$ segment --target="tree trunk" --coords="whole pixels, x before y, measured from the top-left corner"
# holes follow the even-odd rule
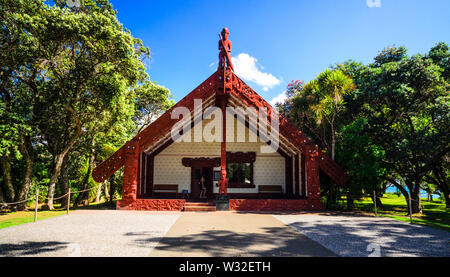
[[[68,166],[69,154],[67,154],[64,158],[59,179],[59,183],[61,190],[61,194],[63,195],[68,193],[69,191],[69,183],[68,170]],[[62,208],[67,208],[67,197],[64,197],[59,199],[59,203],[60,203]]]
[[[331,158],[334,162],[335,158],[335,133],[333,124],[331,124],[331,134],[332,138],[330,139],[332,139],[331,144]]]
[[[86,190],[88,187],[89,179],[91,175],[92,170],[94,166],[95,156],[95,151],[92,147],[90,157],[89,155],[88,169],[85,176],[83,180],[83,186],[82,190]],[[77,206],[81,204],[84,205],[88,205],[89,201],[89,191],[84,191],[78,195],[75,201],[74,206]],[[94,140],[92,140],[92,146],[96,145],[95,144]]]
[[[57,152],[56,151],[52,153],[54,158],[54,165],[51,176],[49,185],[47,204],[48,209],[53,210],[53,201],[56,183],[59,177],[59,176],[64,158],[73,146],[81,134],[81,127],[79,124],[79,122],[77,118],[75,122],[76,132],[74,136],[73,136],[69,142],[61,152],[55,155],[53,153]],[[50,148],[53,150],[51,146]]]
[[[32,156],[33,150],[32,145],[29,137],[26,137],[23,143],[19,145],[19,150],[22,155],[24,159],[25,165],[25,171],[22,182],[18,190],[16,197],[16,201],[21,201],[26,199],[28,192],[32,185],[33,163],[34,165],[33,154]],[[25,207],[25,202],[18,205],[18,210],[23,210]]]
[[[425,180],[428,182],[433,184],[437,186],[437,187],[441,192],[444,196],[446,208],[450,208],[449,196],[450,192],[450,178],[447,177],[446,167],[434,166],[432,170],[430,175],[425,176]]]
[[[334,162],[335,158],[335,141],[334,122],[334,118],[331,123],[330,121],[331,131],[331,137],[332,135],[331,142],[331,158]],[[336,206],[336,202],[335,189],[333,181],[331,181],[329,182],[330,186],[329,194],[330,207],[333,208]]]
[[[412,213],[415,214],[415,213],[422,214],[422,209],[420,195],[420,188],[419,183],[416,183],[417,187],[413,190],[412,189],[411,199]]]
[[[383,202],[382,204],[381,199],[378,195],[376,198],[377,207],[381,209],[383,208]]]
[[[412,213],[422,213],[422,209],[420,201],[420,185],[419,187],[420,182],[416,180],[417,187],[415,187],[411,184],[407,184],[409,191],[413,193],[409,194],[401,185],[399,185],[395,180],[387,178],[389,179],[385,179],[390,182],[396,186],[401,192],[405,198],[407,205],[407,209],[408,207],[407,213],[409,214],[410,209],[409,208],[409,197],[411,197],[411,205]]]
[[[383,204],[381,200],[382,197],[384,193],[385,189],[381,192],[376,193],[376,203],[377,207],[381,209],[383,208]]]
[[[47,208],[50,210],[54,210],[53,201],[56,184],[60,174],[64,158],[66,154],[67,153],[62,153],[55,156],[53,169],[51,175],[48,192],[47,197]]]
[[[3,173],[3,183],[4,185],[3,190],[5,194],[6,200],[10,202],[13,202],[15,198],[15,191],[12,183],[11,176],[11,169],[10,165],[9,158],[8,156],[1,156],[0,158],[0,162],[2,167]]]
[[[333,183],[330,183],[329,186],[328,194],[327,199],[327,209],[334,209],[335,207],[335,203],[336,203],[334,195],[334,187]]]
[[[109,190],[110,188],[109,195],[110,195],[109,202],[109,206],[112,207],[115,205],[113,204],[114,198],[115,188],[114,177],[114,173],[109,179],[110,186]]]
[[[375,200],[373,195],[372,193],[370,197],[374,203],[376,202],[377,209],[378,207],[380,210],[383,206],[383,205],[379,196],[377,195],[375,196]]]
[[[99,203],[101,199],[101,198],[103,183],[100,183],[97,189],[96,197],[95,202],[95,203]]]
[[[349,210],[353,210],[354,208],[354,201],[353,197],[349,194],[347,196],[347,209]]]
[[[110,190],[109,186],[109,182],[105,182],[104,185],[104,192],[106,200],[107,201],[111,200],[110,199],[110,195],[109,192]]]
[[[409,215],[409,194],[407,190],[393,179],[387,178],[386,180],[395,186],[401,193],[404,197],[406,201],[407,205],[407,212]]]
[[[446,204],[446,208],[450,208],[450,195],[448,187],[450,185],[445,183],[443,184],[437,184],[439,189],[440,189],[443,195],[444,195],[444,199]]]
[[[0,204],[2,202],[6,202],[5,199],[5,198],[2,187],[0,185]]]
[[[449,189],[450,182],[445,171],[440,169],[439,167],[434,167],[436,168],[433,168],[432,172],[434,176],[435,177],[428,181],[430,181],[437,186],[444,196],[445,201],[446,205],[446,208],[450,208],[450,187]]]

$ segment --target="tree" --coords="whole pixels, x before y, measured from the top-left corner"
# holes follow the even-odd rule
[[[425,191],[427,193],[428,197],[428,201],[432,202],[433,200],[433,194],[439,194],[434,185],[430,183],[424,182],[421,185],[421,189]]]
[[[408,199],[411,195],[414,213],[421,212],[420,197],[420,188],[425,181],[436,186],[442,191],[447,202],[449,198],[449,172],[448,159],[450,143],[450,111],[448,74],[449,70],[449,47],[444,43],[439,43],[425,55],[408,56],[405,47],[389,47],[380,52],[374,59],[373,63],[366,65],[350,60],[332,67],[332,70],[321,74],[305,86],[299,85],[295,82],[290,83],[287,90],[292,96],[284,103],[277,105],[279,109],[290,121],[298,126],[333,157],[333,141],[337,144],[335,156],[340,165],[344,167],[350,177],[348,184],[341,189],[347,196],[356,195],[368,190],[381,193],[387,181],[392,184]],[[334,187],[322,182],[322,189],[329,187],[327,205],[333,202],[332,191]],[[330,81],[330,72],[343,75],[334,82]],[[351,80],[344,82],[345,77]],[[344,93],[332,94],[337,91]]]
[[[375,58],[375,62],[364,69],[358,88],[364,103],[363,112],[368,119],[367,132],[369,138],[385,152],[384,167],[388,170],[385,179],[397,187],[407,199],[411,196],[413,213],[421,213],[420,196],[420,186],[433,164],[440,160],[449,151],[448,137],[443,137],[441,133],[434,131],[442,125],[443,117],[432,117],[432,109],[438,105],[436,99],[446,94],[446,83],[441,74],[441,68],[433,63],[432,59],[419,55],[408,57],[404,48],[391,47],[384,50]],[[407,190],[403,187],[402,182],[406,184]]]
[[[136,99],[135,105],[136,111],[134,115],[134,120],[135,124],[138,128],[136,133],[138,133],[144,128],[150,124],[153,120],[174,105],[174,101],[170,99],[171,97],[170,91],[166,88],[148,80],[147,81],[137,86],[134,90],[135,95]]]
[[[431,49],[426,57],[428,57],[432,60],[434,64],[438,65],[441,69],[442,75],[444,79],[448,82],[450,81],[450,51],[449,47],[446,43],[442,42],[440,42],[435,46]]]
[[[35,119],[30,102],[34,102],[36,97],[28,92],[31,85],[35,90],[36,86],[29,83],[21,82],[17,77],[17,69],[21,68],[23,72],[19,77],[35,74],[27,66],[34,63],[32,49],[35,42],[27,33],[23,31],[22,13],[14,11],[26,10],[29,16],[39,15],[40,1],[30,1],[26,3],[19,1],[2,1],[0,8],[0,138],[0,158],[3,175],[4,192],[8,201],[20,201],[24,200],[32,184],[32,177],[35,154],[34,149],[36,132],[34,128]],[[18,159],[25,166],[18,168],[20,172],[18,180],[13,180],[11,175],[14,170],[10,164]],[[24,204],[20,204],[17,208],[23,208]]]
[[[24,160],[26,165],[24,183],[31,185],[34,151],[44,151],[51,155],[51,169],[42,172],[47,172],[49,188],[47,205],[52,208],[56,186],[58,181],[63,191],[68,188],[67,179],[73,176],[71,163],[75,160],[67,157],[75,146],[87,157],[96,147],[99,139],[108,135],[108,128],[128,131],[116,142],[120,143],[136,130],[131,118],[139,118],[143,114],[158,113],[170,105],[168,90],[149,82],[142,60],[150,54],[149,49],[143,46],[141,41],[133,37],[118,21],[115,12],[106,0],[84,0],[81,7],[68,7],[65,1],[57,0],[51,5],[39,0],[22,1],[2,0],[0,7],[1,26],[0,33],[1,82],[0,87],[1,93],[0,112],[2,116],[0,123],[0,131],[2,135],[0,154],[3,172],[11,172],[11,161],[17,158]],[[7,173],[3,191],[11,185],[16,187]],[[134,89],[140,85],[147,88],[138,90],[141,97],[136,99]],[[7,194],[11,197],[24,194],[16,191],[8,190]],[[140,106],[140,114],[134,117],[136,106]],[[79,142],[90,147],[78,147]]]
[[[340,70],[327,70],[319,74],[317,78],[309,82],[303,87],[294,82],[288,86],[288,91],[296,91],[290,93],[294,95],[289,118],[295,118],[302,129],[306,129],[311,136],[319,140],[324,148],[329,152],[332,159],[335,160],[336,131],[339,115],[345,108],[344,96],[353,92],[355,87],[351,78]]]
[[[319,142],[321,148],[326,150],[334,161],[336,157],[336,140],[337,129],[342,123],[339,117],[345,110],[344,96],[350,94],[354,91],[355,87],[351,78],[342,71],[338,69],[332,70],[327,69],[319,74],[317,78],[309,82],[304,86],[299,82],[291,82],[287,90],[292,97],[288,102],[283,105],[282,113],[289,113],[288,118],[299,126],[308,135],[314,140]],[[327,205],[330,207],[334,205],[335,201],[334,185],[331,182],[327,187],[329,188]]]
[[[359,118],[344,127],[341,132],[341,139],[338,145],[338,163],[343,166],[349,176],[348,182],[343,189],[344,189],[347,196],[347,209],[353,209],[353,200],[362,197],[364,192],[368,192],[372,195],[373,190],[377,192],[377,195],[382,194],[382,187],[386,171],[382,165],[385,153],[380,147],[372,143],[364,131],[366,127],[367,120],[363,118]],[[381,208],[381,201],[373,198],[373,201],[377,201],[377,206]]]
[[[440,145],[444,149],[443,152],[447,149],[446,153],[441,156],[436,158],[430,165],[431,169],[424,178],[427,183],[432,184],[441,191],[447,208],[450,208],[450,154],[448,150],[449,146],[450,128],[450,95],[445,95],[447,96],[436,99],[435,104],[430,111],[430,117],[432,117],[435,122],[439,122],[439,124],[434,124],[433,134],[435,139],[433,143]]]

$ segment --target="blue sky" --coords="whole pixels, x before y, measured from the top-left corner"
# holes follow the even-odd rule
[[[305,0],[290,1],[286,0],[271,1],[257,0],[226,1],[198,0],[186,1],[110,0],[118,13],[118,18],[133,35],[141,39],[152,52],[151,59],[147,62],[148,72],[152,80],[170,89],[176,102],[181,99],[216,70],[218,57],[218,35],[223,27],[229,27],[233,59],[240,69],[239,75],[266,100],[270,101],[282,93],[290,81],[298,79],[308,81],[312,79],[321,71],[333,64],[351,59],[366,63],[371,62],[374,56],[387,45],[406,46],[410,54],[424,53],[440,41],[450,43],[450,1],[444,0]],[[381,7],[369,7],[371,3],[379,1]]]

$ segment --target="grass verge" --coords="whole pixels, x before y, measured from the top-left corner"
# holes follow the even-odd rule
[[[0,229],[16,225],[32,222],[34,221],[34,211],[18,211],[16,212],[11,212],[4,214],[0,215]],[[61,215],[66,214],[66,210],[55,210],[53,211],[38,211],[38,214],[37,219],[40,220],[52,217]]]
[[[0,212],[0,229],[8,227],[22,224],[32,222],[34,221],[34,206],[32,205],[23,211],[4,211]],[[58,216],[66,214],[66,209],[60,209],[60,204],[55,204],[55,210],[38,210],[37,220],[47,219],[51,217]],[[85,209],[95,209],[102,210],[111,208],[110,204],[106,202],[102,202],[98,203],[92,203],[87,206],[75,208],[71,207],[70,211]],[[115,207],[115,200],[112,206]]]
[[[450,232],[450,209],[446,209],[445,204],[437,200],[431,202],[426,199],[421,199],[422,209],[422,214],[413,214],[413,223],[440,229]],[[402,196],[398,196],[395,194],[386,193],[381,199],[383,206],[381,207],[377,207],[377,215],[403,221],[410,222],[410,218],[408,214],[408,210],[405,198]],[[371,198],[367,197],[354,202],[356,210],[374,214],[374,206]],[[339,201],[339,207],[345,207],[345,197]]]

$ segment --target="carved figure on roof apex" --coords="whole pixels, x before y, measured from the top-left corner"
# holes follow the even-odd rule
[[[224,68],[228,65],[234,72],[233,64],[232,66],[230,52],[231,54],[231,42],[232,41],[228,40],[229,34],[228,28],[224,27],[222,31],[220,37],[220,39],[218,45],[218,49],[220,50],[219,55],[219,60],[218,69],[220,69]]]

